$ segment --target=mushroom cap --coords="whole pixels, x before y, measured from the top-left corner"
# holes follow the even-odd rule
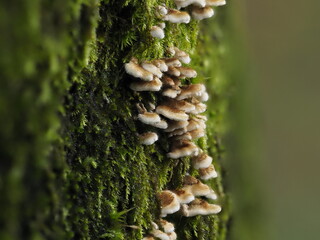
[[[153,229],[158,230],[159,228],[159,227],[155,222],[151,222],[152,226]]]
[[[201,128],[203,128],[201,124],[196,120],[192,119],[191,118],[188,122],[187,129],[188,132]]]
[[[206,4],[205,0],[174,0],[178,8],[184,8],[190,5],[201,6],[199,7],[204,7]]]
[[[189,156],[194,156],[198,154],[199,150],[199,148],[193,143],[189,141],[180,141],[184,143],[180,146],[176,146],[166,155],[170,158],[175,159],[184,157]]]
[[[213,191],[208,185],[204,184],[199,180],[191,176],[188,175],[184,177],[184,185],[183,189],[187,190],[191,192],[196,196],[206,196],[212,194]]]
[[[166,23],[165,22],[161,22],[157,25],[162,29],[164,29],[166,27]]]
[[[159,39],[163,39],[165,37],[165,33],[164,33],[163,29],[158,26],[152,26],[150,32],[151,36]]]
[[[180,70],[179,72],[178,68],[170,66],[169,65],[168,70],[166,73],[173,76],[178,77],[181,75]]]
[[[144,81],[136,81],[131,83],[130,85],[130,89],[132,89],[134,91],[160,91],[160,90],[162,86],[162,82],[158,79],[160,78],[155,77],[153,81],[146,82]]]
[[[145,113],[138,114],[138,119],[143,123],[148,124],[152,124],[161,122],[160,116],[156,113],[150,112],[143,112]]]
[[[169,119],[179,121],[184,121],[188,120],[189,116],[183,111],[169,107],[165,105],[161,105],[157,107],[156,110],[157,113],[162,115],[168,118]]]
[[[148,62],[144,62],[141,64],[142,68],[143,68],[148,71],[150,72],[159,78],[161,78],[163,74],[162,73],[159,68],[152,63]]]
[[[167,88],[162,91],[162,95],[166,97],[172,98],[176,98],[178,95],[179,94],[181,93],[181,89],[178,87],[172,86],[174,87]]]
[[[168,123],[168,128],[164,131],[167,132],[172,132],[178,129],[184,128],[188,125],[188,121],[176,121],[170,120]]]
[[[157,128],[162,129],[167,129],[168,127],[168,125],[166,121],[163,120],[159,121],[161,122],[153,123],[148,124],[150,125]]]
[[[141,144],[146,145],[151,145],[158,140],[158,135],[156,133],[152,132],[147,132],[139,135],[139,139],[141,143]]]
[[[199,155],[192,158],[192,163],[194,168],[197,169],[202,168],[206,168],[210,166],[212,162],[212,157],[208,156],[206,153],[203,153],[199,154]]]
[[[165,62],[168,67],[181,67],[182,65],[180,61],[178,60],[180,59],[174,58],[168,58],[164,59]]]
[[[171,138],[173,141],[184,140],[192,140],[192,138],[190,134],[191,133],[186,132],[188,133],[181,134],[183,135],[178,135],[174,136]]]
[[[176,47],[174,47],[172,48],[173,52],[173,55],[176,57],[182,62],[186,64],[189,64],[191,60],[190,55],[185,52],[181,50]]]
[[[192,139],[197,139],[201,137],[204,137],[205,136],[205,132],[204,129],[200,128],[193,130],[188,133],[190,134]]]
[[[135,64],[135,60],[131,60],[130,62],[125,64],[125,69],[127,73],[128,74],[136,78],[139,78],[145,81],[152,81],[153,79],[153,74],[147,71],[140,66],[136,63]]]
[[[200,96],[202,93],[206,91],[206,89],[204,85],[202,84],[190,84],[192,85],[182,86],[181,88],[181,92],[177,98],[177,100],[182,100],[188,98]]]
[[[196,98],[201,102],[205,102],[209,100],[209,96],[207,92],[204,92],[199,96]]]
[[[205,215],[216,214],[220,212],[221,212],[221,206],[214,204],[210,204],[205,201],[201,199],[196,199],[193,201],[188,205],[184,204],[182,207],[182,212],[184,216],[189,217],[195,216],[198,215]]]
[[[189,203],[195,199],[195,197],[192,193],[192,192],[187,189],[185,189],[181,188],[183,189],[178,189],[173,192],[177,195],[177,196],[179,200],[180,204],[184,204]]]
[[[173,79],[171,79],[173,78],[167,75],[163,75],[163,78],[162,76],[161,80],[164,86],[168,86],[170,87],[175,85],[175,83]]]
[[[200,168],[199,170],[200,178],[204,180],[207,180],[212,178],[216,178],[218,175],[216,171],[215,170],[214,166],[211,164],[209,167],[205,168]]]
[[[151,236],[146,236],[148,237],[145,237],[141,240],[155,240],[155,238]]]
[[[195,107],[195,109],[189,112],[192,114],[199,114],[204,112],[208,109],[207,108],[206,104],[200,102],[194,105]]]
[[[161,226],[165,233],[169,233],[174,232],[175,229],[173,224],[163,219],[159,219],[161,220],[159,221]]]
[[[176,240],[177,238],[177,234],[175,232],[172,232],[167,234],[168,235],[170,240]]]
[[[187,132],[187,131],[186,127],[182,127],[184,128],[180,128],[175,130],[171,132],[170,132],[168,136],[171,137],[176,136],[180,136]]]
[[[226,4],[226,1],[224,0],[206,0],[206,5],[209,6],[221,6]]]
[[[186,101],[182,100],[171,99],[167,99],[164,103],[163,101],[163,105],[166,105],[179,110],[184,111],[187,113],[194,111],[196,109],[195,105]]]
[[[157,10],[159,14],[164,15],[166,15],[168,13],[167,8],[161,5],[159,5],[158,7],[157,5]]]
[[[171,214],[175,212],[179,211],[180,207],[180,202],[179,204],[178,198],[174,193],[168,190],[164,190],[157,195],[159,202],[160,200],[161,214],[162,216],[166,216],[167,214]]]
[[[168,21],[174,23],[189,23],[191,18],[190,19],[190,15],[186,12],[180,11],[173,9],[169,9],[167,14],[164,17],[163,15],[163,20]]]
[[[214,10],[209,6],[207,6],[202,8],[194,7],[192,10],[192,17],[197,20],[201,20],[212,17],[214,14]]]
[[[183,77],[191,78],[195,78],[197,76],[197,72],[193,69],[188,67],[177,67],[176,69],[181,73],[179,74],[185,76]]]
[[[166,65],[165,61],[160,59],[155,59],[157,60],[153,60],[152,63],[153,64],[160,69],[161,72],[166,72],[168,70],[168,66]]]
[[[151,233],[153,236],[162,240],[170,240],[169,236],[165,233],[160,230],[155,230],[157,229],[153,230],[152,229]]]

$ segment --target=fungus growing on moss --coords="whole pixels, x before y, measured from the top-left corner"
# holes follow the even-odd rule
[[[173,79],[167,75],[165,73],[161,79],[162,82],[164,86],[171,87],[175,85],[175,83]]]
[[[170,237],[165,233],[160,230],[155,229],[150,232],[155,238],[162,240],[170,240]]]
[[[150,30],[150,32],[151,36],[152,36],[159,39],[163,39],[165,36],[164,30],[161,27],[157,26],[152,26]]]
[[[167,14],[168,12],[167,8],[164,6],[161,5],[157,6],[157,11],[161,16],[162,14],[162,16]]]
[[[161,213],[161,217],[166,217],[166,215],[174,213],[180,210],[180,205],[177,195],[172,192],[168,190],[164,190],[157,195],[157,197],[160,203]]]
[[[141,144],[146,145],[151,145],[158,140],[158,135],[156,133],[152,132],[147,132],[139,135],[139,139],[141,143]]]
[[[183,133],[185,134],[173,136],[171,139],[174,141],[183,140],[192,140],[192,138],[190,134],[191,133]]]
[[[178,144],[173,146],[171,150],[167,155],[169,158],[176,159],[188,156],[194,156],[198,154],[199,150],[197,146],[193,143],[189,141],[183,140]]]
[[[186,121],[172,121],[172,120],[168,122],[168,128],[164,131],[167,132],[172,132],[178,129],[185,128],[188,124],[190,122]]]
[[[191,13],[193,18],[197,20],[201,20],[212,17],[214,14],[214,10],[209,6],[207,6],[202,8],[194,7],[192,9],[192,13]]]
[[[150,125],[157,128],[162,129],[167,129],[168,127],[168,125],[166,121],[163,120],[159,121],[161,122],[153,123],[148,124]]]
[[[163,20],[168,21],[174,23],[189,23],[190,21],[190,16],[187,12],[179,11],[175,9],[169,9],[167,14],[163,16]]]
[[[176,240],[177,238],[177,234],[175,232],[172,232],[167,234],[168,235],[170,240]]]
[[[166,73],[173,76],[178,77],[181,75],[180,70],[179,72],[178,68],[171,66],[170,67],[169,65],[168,70]]]
[[[171,51],[173,52],[174,57],[176,57],[182,62],[186,64],[189,64],[191,62],[191,58],[190,58],[189,54],[188,54],[185,52],[181,50],[176,47],[173,47]]]
[[[184,128],[180,128],[175,130],[171,132],[170,132],[168,136],[170,137],[177,136],[181,135],[187,132],[187,131],[186,127],[182,127]]]
[[[167,88],[163,90],[161,94],[166,97],[172,98],[176,98],[178,95],[179,94],[181,93],[181,89],[177,86],[174,86]]]
[[[204,184],[199,180],[191,176],[187,175],[184,179],[184,186],[182,189],[189,191],[195,196],[203,196],[212,199],[216,199],[217,197],[215,193],[208,185]]]
[[[160,70],[161,69],[153,64],[154,63],[148,62],[143,62],[141,65],[141,67],[150,72],[154,75],[158,77],[159,78],[161,78],[163,74]]]
[[[192,158],[192,163],[194,168],[197,169],[202,168],[206,168],[210,166],[212,162],[212,157],[211,157],[205,153],[201,152],[203,153],[200,153],[199,155]]]
[[[164,59],[165,62],[168,67],[181,67],[182,65],[180,61],[178,60],[180,59],[174,58],[168,58]]]
[[[192,193],[192,192],[186,189],[178,189],[173,191],[177,196],[179,200],[180,204],[184,204],[189,203],[195,199],[195,197]]]
[[[144,104],[137,104],[138,112],[139,110],[138,119],[143,123],[148,124],[159,123],[161,120],[160,116],[156,113],[152,112],[147,112],[147,111],[143,105]]]
[[[209,167],[205,168],[200,168],[199,170],[200,178],[204,180],[207,180],[212,178],[216,178],[218,175],[216,171],[215,170],[214,166],[211,164]]]
[[[197,138],[203,137],[205,136],[205,132],[204,129],[200,128],[193,130],[189,132],[188,132],[191,136],[191,137],[193,140],[195,139],[199,139]]]
[[[226,1],[224,0],[206,0],[206,5],[209,6],[222,6],[226,4]]]
[[[189,85],[183,86],[181,88],[181,92],[177,98],[177,100],[181,100],[193,97],[201,96],[206,90],[205,86],[202,84],[193,84]]]
[[[201,7],[204,7],[206,5],[206,1],[204,0],[174,0],[176,4],[178,9],[188,7],[189,5],[193,5]]]
[[[192,131],[199,128],[204,128],[201,126],[203,125],[198,122],[199,120],[198,121],[193,119],[191,119],[188,121],[188,125],[186,127],[188,132]]]
[[[156,110],[157,113],[162,115],[169,119],[177,121],[184,121],[188,120],[189,116],[183,111],[176,109],[170,107],[165,105],[161,105],[157,107]]]
[[[154,240],[156,239],[152,236],[147,236],[142,239],[143,240]]]
[[[175,228],[173,224],[172,223],[167,221],[163,219],[159,219],[161,220],[159,222],[161,227],[165,233],[170,233],[174,232]]]
[[[214,204],[210,204],[204,200],[200,199],[196,199],[193,201],[187,205],[188,204],[183,204],[182,207],[182,214],[187,217],[192,217],[198,215],[206,215],[217,214],[222,211],[221,206]]]
[[[150,62],[160,69],[161,72],[166,72],[168,70],[168,66],[166,65],[165,61],[160,59],[157,59]]]
[[[208,93],[207,92],[203,92],[201,95],[196,97],[199,101],[204,102],[208,101],[209,97]]]
[[[131,83],[129,87],[130,87],[131,90],[136,91],[160,91],[160,90],[162,86],[162,82],[158,79],[160,78],[154,77],[154,80],[152,81],[147,81],[149,82],[143,81],[136,81]]]
[[[176,69],[179,71],[181,76],[189,78],[195,78],[197,76],[197,72],[193,69],[188,67],[177,67]]]
[[[195,105],[186,101],[182,100],[171,99],[167,99],[167,100],[163,102],[163,105],[169,106],[176,109],[183,111],[185,111],[187,113],[194,111],[196,109]]]
[[[129,63],[126,63],[125,66],[126,73],[134,77],[139,78],[145,81],[152,81],[153,79],[153,74],[149,72],[144,69],[139,65],[137,60],[136,58],[132,58]]]

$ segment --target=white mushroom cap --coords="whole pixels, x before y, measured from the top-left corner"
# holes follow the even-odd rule
[[[212,157],[209,156],[205,153],[200,153],[202,154],[197,155],[199,156],[193,157],[192,162],[194,168],[197,169],[202,168],[206,168],[210,166],[212,162]]]
[[[152,132],[147,132],[139,135],[139,139],[141,143],[141,144],[146,145],[151,145],[158,140],[158,135],[156,133]]]
[[[196,7],[192,8],[192,17],[197,20],[201,20],[212,17],[214,14],[214,10],[209,6],[207,6],[203,8],[198,8]]]
[[[174,23],[189,23],[190,21],[190,15],[186,12],[179,11],[174,9],[169,9],[167,14],[164,17],[163,15],[163,20],[168,21]]]
[[[199,97],[197,97],[198,100],[202,102],[204,102],[208,101],[209,97],[209,96],[207,92],[203,92]]]
[[[150,125],[157,128],[162,129],[167,129],[168,127],[168,125],[166,121],[162,120],[160,122],[156,123],[152,123],[148,124]]]
[[[193,69],[188,67],[177,67],[176,69],[180,72],[180,76],[181,75],[188,78],[195,78],[197,76],[197,72]]]
[[[164,22],[160,22],[158,25],[161,29],[165,29],[166,25]]]
[[[158,26],[152,26],[150,31],[151,35],[152,36],[159,39],[163,39],[165,37],[165,33],[164,33],[163,29]]]
[[[207,215],[216,214],[220,212],[221,212],[221,206],[214,204],[210,204],[203,200],[200,199],[196,199],[189,204],[190,205],[183,204],[182,207],[182,212],[184,216],[188,217],[192,217],[198,215]]]
[[[226,4],[226,1],[224,0],[206,0],[206,5],[209,6],[221,6]]]
[[[218,175],[218,174],[215,170],[214,166],[211,164],[209,167],[205,168],[200,168],[199,170],[200,178],[204,180],[207,180],[212,178],[216,178]]]
[[[182,189],[192,192],[193,195],[196,196],[205,196],[210,195],[214,192],[213,191],[208,185],[204,184],[199,180],[191,176],[185,176],[184,181],[184,186]]]
[[[158,7],[157,5],[157,10],[160,15],[166,15],[168,12],[167,8],[161,5],[159,5]]]
[[[161,78],[163,74],[162,73],[159,68],[152,63],[148,62],[144,62],[141,64],[142,68],[143,68],[148,71],[150,72],[159,78]]]
[[[161,240],[170,240],[169,236],[165,233],[160,230],[152,230],[151,233],[153,236]]]
[[[163,219],[160,219],[160,224],[165,233],[170,233],[174,232],[175,229],[173,224]]]
[[[180,70],[179,72],[178,68],[170,66],[169,65],[168,70],[166,73],[173,76],[178,77],[181,75]]]
[[[183,135],[183,134],[187,132],[187,131],[186,127],[182,127],[184,128],[180,128],[170,132],[168,136],[170,137]]]
[[[179,200],[180,204],[184,204],[189,203],[195,199],[195,197],[192,193],[192,192],[187,189],[177,189],[179,190],[175,190],[174,192],[177,196]]]
[[[153,81],[146,82],[144,81],[136,81],[131,83],[129,87],[134,91],[160,91],[160,90],[162,86],[162,82],[158,79],[160,78],[155,77]]]
[[[181,100],[193,97],[196,97],[202,95],[202,93],[206,91],[206,89],[204,85],[202,84],[193,84],[189,85],[180,87],[182,88],[181,92],[177,98],[177,100]]]
[[[178,60],[180,59],[174,58],[168,58],[164,59],[165,62],[168,67],[181,67],[182,65],[180,61]]]
[[[181,50],[176,47],[171,48],[173,49],[172,52],[173,50],[173,55],[176,57],[182,62],[186,64],[189,64],[191,62],[191,58],[190,58],[189,54],[188,54],[185,52]]]
[[[192,140],[192,138],[190,134],[191,133],[183,133],[185,134],[173,136],[171,139],[174,141],[183,140]]]
[[[178,129],[184,128],[188,125],[188,121],[169,121],[168,126],[168,128],[164,131],[167,132],[172,132]]]
[[[153,79],[153,74],[147,71],[138,65],[135,61],[135,59],[132,59],[130,62],[125,64],[125,69],[127,73],[128,74],[133,76],[134,77],[139,78],[145,81],[152,81]]]
[[[169,236],[170,240],[176,240],[177,238],[177,234],[175,232],[172,232],[167,234]]]
[[[175,83],[173,79],[171,79],[173,78],[165,74],[161,79],[162,82],[164,86],[170,86],[170,87],[175,85]]]
[[[172,120],[180,121],[184,121],[188,120],[189,116],[183,111],[169,107],[165,105],[161,105],[157,107],[156,110],[157,113],[162,115]]]
[[[161,72],[166,72],[168,70],[168,66],[166,65],[165,61],[160,59],[155,59],[157,60],[153,60],[152,63],[153,64],[160,69]]]
[[[162,91],[162,95],[170,98],[176,98],[178,95],[179,94],[181,93],[181,89],[178,87],[170,87],[172,88],[168,88]]]
[[[163,101],[163,105],[166,105],[179,110],[184,111],[187,113],[194,111],[196,109],[195,105],[192,104],[186,101],[182,100],[169,99],[164,102]]]
[[[151,222],[152,226],[153,229],[158,230],[159,228],[159,227],[155,222]]]
[[[158,198],[160,202],[161,212],[161,217],[165,217],[167,214],[171,214],[176,212],[179,211],[180,207],[180,202],[179,204],[178,197],[174,193],[168,190],[165,190],[163,191],[157,195]]]
[[[138,114],[138,119],[143,123],[148,124],[152,124],[161,122],[161,118],[160,117],[157,113],[149,112],[145,112],[141,114]]]
[[[174,147],[167,155],[169,158],[176,159],[188,156],[193,156],[198,154],[199,150],[197,146],[193,143],[188,141],[183,141],[183,144],[180,145],[182,146]]]
[[[145,237],[141,240],[155,240],[155,238],[151,236],[146,236],[148,237]]]
[[[199,114],[204,112],[208,109],[207,108],[206,104],[200,102],[198,103],[197,103],[193,106],[195,106],[195,109],[189,112],[192,114],[196,114],[194,115]]]
[[[189,132],[189,135],[190,133],[192,139],[194,140],[195,139],[199,139],[197,138],[203,137],[205,136],[205,132],[204,129],[200,128],[198,129],[196,129]]]
[[[174,0],[178,8],[178,9],[188,7],[189,5],[193,5],[197,6],[204,7],[206,4],[205,0]]]
[[[203,125],[198,122],[199,120],[190,119],[188,122],[187,129],[188,132],[201,128],[204,128],[201,126]]]

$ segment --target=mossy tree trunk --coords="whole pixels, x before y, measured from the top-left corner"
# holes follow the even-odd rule
[[[205,48],[212,35],[200,38],[201,47],[197,48],[199,40],[199,23],[194,21],[187,25],[167,24],[167,37],[161,41],[150,38],[148,29],[159,21],[154,14],[154,7],[161,3],[173,6],[173,1],[139,0],[81,0],[29,1],[29,0],[2,1],[0,8],[0,74],[1,78],[0,99],[0,150],[1,154],[0,183],[0,239],[140,239],[159,213],[155,193],[163,189],[178,187],[184,174],[189,171],[189,159],[174,161],[165,157],[168,147],[167,139],[162,135],[158,144],[151,146],[140,146],[135,134],[144,128],[133,119],[136,114],[135,103],[157,102],[160,96],[151,93],[135,94],[127,87],[129,80],[124,73],[123,64],[133,56],[142,59],[152,59],[165,56],[165,49],[172,44],[193,54],[193,64],[200,76],[196,81],[201,82],[211,73],[203,56],[209,55]],[[170,218],[175,222],[180,239],[224,239],[226,234],[226,224],[228,217],[228,209],[220,178],[211,182],[220,196],[220,201],[225,209],[222,215],[185,219],[175,216]],[[223,110],[225,84],[221,84],[221,71],[216,70],[212,79],[207,82],[213,100],[210,104],[208,138],[199,139],[198,144],[210,152],[218,164],[221,151],[218,134]],[[210,48],[211,59],[209,63],[218,68],[223,62],[220,48],[222,38],[219,22],[214,22],[210,33],[214,35],[214,47]],[[136,225],[139,229],[133,228],[128,225]]]

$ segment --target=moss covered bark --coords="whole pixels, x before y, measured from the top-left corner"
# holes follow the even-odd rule
[[[189,171],[189,159],[174,160],[164,157],[169,147],[166,139],[163,135],[157,145],[141,147],[135,134],[146,128],[135,121],[135,102],[156,102],[161,97],[151,93],[135,94],[127,87],[129,80],[124,73],[123,64],[133,56],[142,59],[152,59],[165,56],[166,46],[174,45],[192,54],[192,64],[200,76],[194,82],[205,82],[212,97],[209,106],[208,136],[197,143],[214,156],[221,177],[210,182],[220,196],[219,201],[225,209],[220,215],[183,219],[178,216],[170,217],[176,223],[179,239],[225,239],[228,216],[228,206],[221,181],[222,172],[219,166],[222,151],[220,139],[228,86],[223,78],[223,35],[221,31],[222,14],[202,29],[195,20],[187,25],[167,24],[165,40],[150,38],[148,29],[158,21],[154,14],[154,7],[161,3],[173,6],[173,1],[139,0],[113,0],[33,1],[16,0],[2,2],[0,6],[0,66],[1,70],[0,107],[0,149],[1,157],[0,180],[0,239],[141,239],[145,231],[149,229],[151,220],[156,219],[159,213],[155,193],[163,189],[178,187],[184,174]],[[129,226],[134,224],[138,229]],[[209,27],[211,31],[203,31]]]

